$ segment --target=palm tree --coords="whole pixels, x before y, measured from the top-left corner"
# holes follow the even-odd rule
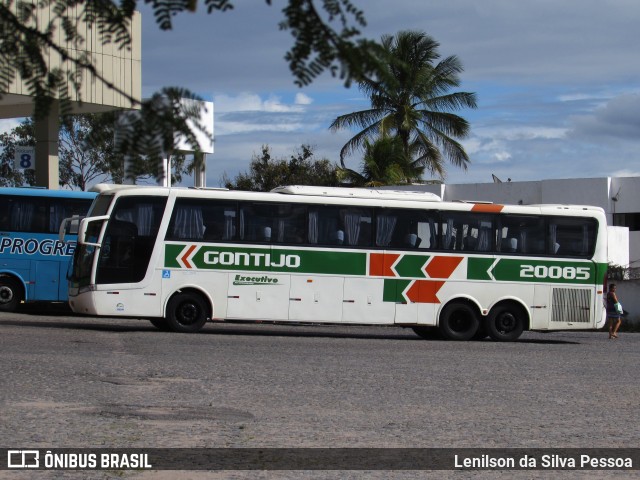
[[[382,136],[372,143],[368,139],[364,140],[365,152],[360,173],[345,167],[339,168],[337,172],[339,180],[357,187],[373,187],[389,185],[407,184],[421,179],[425,167],[414,161],[404,153],[403,145],[399,137]]]
[[[439,43],[421,31],[402,31],[393,36],[382,36],[382,47],[388,67],[384,75],[377,79],[364,80],[359,83],[361,90],[368,95],[371,101],[371,108],[340,116],[334,120],[329,129],[334,131],[345,128],[357,128],[362,129],[344,145],[341,151],[341,162],[344,168],[344,156],[365,144],[365,140],[387,135],[399,136],[406,156],[415,155],[414,160],[431,172],[443,177],[445,172],[444,163],[446,159],[455,166],[466,169],[470,159],[462,146],[455,138],[463,138],[468,135],[470,126],[466,120],[450,112],[464,108],[477,108],[475,93],[461,92],[448,93],[450,89],[460,85],[459,73],[464,70],[457,56],[450,56],[433,65],[440,57],[438,51]]]

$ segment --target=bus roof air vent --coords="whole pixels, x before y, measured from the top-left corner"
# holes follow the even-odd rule
[[[271,192],[276,193],[294,195],[305,195],[331,197],[354,198],[373,199],[396,200],[432,202],[440,202],[441,198],[439,196],[429,192],[397,190],[384,190],[360,188],[329,187],[311,186],[291,185],[293,186],[282,186],[272,189]]]

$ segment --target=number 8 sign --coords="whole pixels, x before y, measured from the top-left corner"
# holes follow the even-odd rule
[[[35,167],[34,163],[35,159],[35,148],[31,146],[16,146],[15,149],[15,154],[14,158],[15,164],[15,168],[20,170],[29,169],[34,169]]]

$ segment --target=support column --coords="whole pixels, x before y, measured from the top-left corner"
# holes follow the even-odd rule
[[[59,172],[58,139],[60,126],[59,115],[59,105],[57,101],[53,101],[49,113],[47,117],[39,120],[35,119],[35,137],[36,141],[35,156],[35,178],[36,186],[45,187],[49,189],[59,189]]]
[[[206,167],[207,153],[199,152],[194,154],[194,187],[205,188],[206,186]]]

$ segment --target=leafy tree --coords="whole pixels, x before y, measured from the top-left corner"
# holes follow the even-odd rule
[[[400,136],[384,136],[371,143],[367,138],[364,142],[365,152],[360,172],[343,167],[338,169],[338,178],[356,187],[377,187],[387,185],[407,184],[421,180],[425,167],[405,154]]]
[[[263,144],[261,155],[254,155],[251,162],[249,172],[241,173],[232,181],[224,175],[223,182],[227,188],[239,190],[260,191],[269,191],[278,186],[290,185],[338,186],[337,166],[326,159],[314,160],[313,148],[308,145],[302,145],[300,150],[296,151],[288,160],[284,158],[276,159],[272,158],[269,146]]]
[[[34,123],[29,118],[8,132],[0,133],[0,186],[4,187],[30,185],[35,185],[34,170],[17,170],[14,168],[15,146],[35,146]]]
[[[48,0],[30,1],[17,0],[0,2],[0,98],[19,74],[26,85],[29,95],[34,97],[36,119],[46,115],[54,98],[60,99],[61,113],[67,115],[71,113],[70,90],[79,95],[80,78],[87,73],[127,98],[134,105],[139,102],[108,82],[96,68],[90,55],[82,47],[85,42],[84,32],[96,32],[99,42],[113,44],[115,49],[130,48],[131,40],[129,26],[140,0]],[[366,24],[362,11],[356,8],[350,0],[289,0],[282,10],[284,18],[278,27],[289,32],[293,39],[293,45],[284,56],[298,85],[307,85],[325,71],[339,77],[348,85],[379,69],[379,58],[371,53],[378,47],[374,42],[361,38],[359,29]],[[166,135],[182,134],[196,151],[197,143],[186,120],[192,120],[195,129],[202,128],[196,121],[200,111],[169,109],[157,98],[167,96],[165,91],[142,105],[146,117],[150,116],[159,121],[158,125]],[[196,12],[199,2],[195,0],[143,0],[152,7],[159,28],[169,31],[172,27],[172,16],[184,12]],[[202,0],[208,14],[226,12],[234,8],[233,0]],[[53,6],[51,19],[37,18],[38,6]],[[132,138],[144,138],[146,131],[135,132],[133,127],[140,127],[145,122],[137,122],[129,125]],[[46,60],[51,54],[61,57],[61,66],[50,67]],[[157,147],[147,152],[147,158],[158,160],[162,157]],[[180,92],[185,98],[199,98],[183,88]],[[273,0],[264,0],[269,7]]]
[[[462,108],[476,108],[476,97],[474,93],[460,92],[448,93],[450,89],[460,85],[459,73],[464,70],[457,56],[449,56],[435,64],[440,57],[438,50],[439,44],[433,38],[420,31],[402,31],[393,36],[382,36],[384,53],[381,59],[387,59],[387,69],[380,77],[359,81],[359,87],[371,99],[371,108],[340,116],[334,120],[329,129],[334,131],[345,128],[362,129],[352,137],[341,150],[341,161],[344,168],[344,157],[370,140],[382,136],[394,135],[400,138],[405,154],[432,173],[443,177],[445,173],[444,161],[448,160],[455,166],[465,169],[470,161],[463,147],[454,138],[465,138],[469,132],[469,124],[465,119],[450,112]]]
[[[113,141],[113,126],[115,119],[115,113],[106,113],[102,114],[89,114],[73,116],[62,123],[62,127],[59,137],[59,179],[60,185],[85,191],[92,184],[100,180],[104,181],[109,177],[118,175],[119,166],[122,162],[121,158],[115,156]],[[95,138],[92,148],[88,148],[87,138],[93,134]]]

